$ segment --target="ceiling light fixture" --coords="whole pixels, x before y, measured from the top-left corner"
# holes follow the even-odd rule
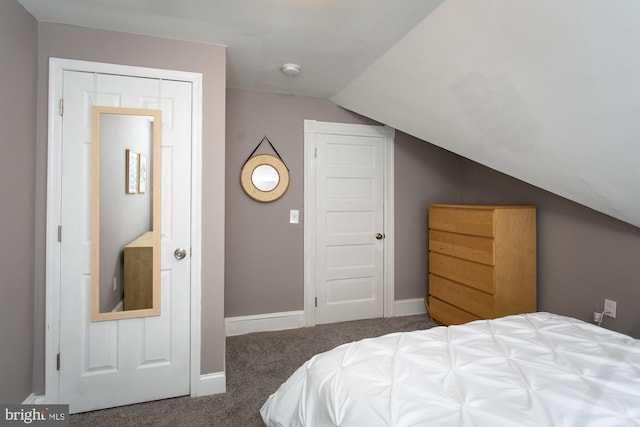
[[[299,74],[300,70],[300,65],[293,63],[282,64],[281,71],[286,75],[293,76]]]

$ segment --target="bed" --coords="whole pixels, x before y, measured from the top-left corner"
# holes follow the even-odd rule
[[[537,426],[640,426],[640,340],[569,317],[540,312],[486,320],[480,320],[461,325],[387,335],[342,345],[312,358],[294,372],[264,404],[259,412],[267,426],[396,426]]]

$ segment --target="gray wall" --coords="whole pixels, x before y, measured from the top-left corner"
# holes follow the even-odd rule
[[[42,393],[44,389],[44,362],[45,252],[46,174],[48,63],[49,57],[55,57],[203,73],[203,125],[202,258],[202,329],[201,374],[224,371],[224,320],[223,316],[224,288],[224,215],[225,87],[226,53],[224,47],[82,28],[57,24],[39,23],[38,28],[38,97],[36,192],[36,246],[35,295],[36,307],[34,391]]]
[[[35,130],[36,100],[36,60],[37,56],[36,21],[15,0],[2,0],[0,4],[0,123],[0,198],[2,205],[0,209],[0,264],[2,297],[0,297],[0,340],[2,347],[0,354],[0,403],[21,403],[32,391],[33,332],[34,320],[33,260],[34,256],[34,207],[36,134]]]
[[[424,297],[427,291],[427,211],[430,203],[456,203],[458,195],[458,173],[459,157],[447,151],[401,132],[396,132],[396,143],[394,148],[395,166],[395,299],[399,300]]]
[[[537,205],[538,255],[538,309],[572,316],[587,321],[591,320],[593,311],[603,309],[604,297],[617,301],[617,319],[606,318],[603,326],[640,338],[640,263],[637,258],[640,253],[640,229],[619,221],[468,160],[461,158],[460,187],[460,201],[467,203],[524,203]]]

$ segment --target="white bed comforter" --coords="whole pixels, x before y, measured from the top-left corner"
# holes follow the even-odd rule
[[[547,313],[533,313],[407,333],[396,333],[346,344],[313,357],[297,370],[262,406],[261,415],[267,426],[367,426],[472,426],[476,427],[523,426],[640,426],[640,340],[574,319]]]

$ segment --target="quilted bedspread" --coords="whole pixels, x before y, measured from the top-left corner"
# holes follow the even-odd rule
[[[343,345],[315,356],[298,369],[262,406],[261,415],[267,426],[398,426],[472,426],[476,427],[523,426],[640,426],[640,340],[571,318],[547,313],[532,313],[406,333],[396,333]]]

